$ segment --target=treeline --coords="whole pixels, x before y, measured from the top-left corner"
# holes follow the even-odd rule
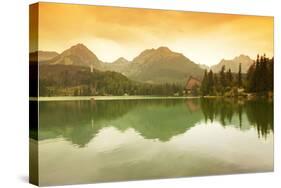
[[[273,81],[274,73],[274,58],[268,59],[264,53],[263,57],[258,55],[256,60],[254,64],[250,67],[247,73],[247,91],[250,92],[258,93],[263,94],[270,91],[273,91],[273,87],[274,85]]]
[[[202,96],[233,96],[242,95],[246,92],[251,93],[256,93],[259,95],[264,95],[268,93],[273,91],[273,70],[274,58],[270,59],[265,56],[267,55],[259,56],[258,54],[256,61],[251,66],[246,74],[242,74],[241,67],[241,62],[239,65],[238,73],[232,73],[231,69],[225,70],[225,66],[222,67],[219,73],[213,73],[211,69],[210,71],[205,70],[204,76],[202,82],[200,89]]]
[[[165,96],[180,95],[182,88],[183,87],[175,84],[146,84],[130,82],[121,83],[123,82],[113,81],[116,83],[112,84],[106,84],[108,83],[105,79],[105,82],[95,82],[94,80],[93,84],[80,85],[73,87],[75,88],[68,87],[64,87],[63,91],[67,90],[72,92],[61,92],[63,90],[61,90],[57,88],[57,93],[52,92],[51,96],[52,95],[58,95],[85,96],[108,96],[137,95],[156,95]]]
[[[235,86],[239,88],[243,87],[242,75],[241,68],[241,64],[239,64],[239,72],[235,74],[232,73],[231,69],[225,70],[225,66],[222,66],[220,73],[214,74],[211,69],[209,72],[206,70],[205,71],[201,86],[201,93],[203,96],[210,95],[223,95],[228,91]]]
[[[183,86],[176,84],[146,84],[137,82],[130,80],[122,74],[110,71],[101,72],[103,71],[94,70],[91,73],[89,68],[83,67],[73,66],[67,65],[41,65],[40,68],[40,74],[39,95],[42,96],[94,96],[119,95],[117,96],[126,95],[164,95],[162,96],[180,95],[182,94]]]

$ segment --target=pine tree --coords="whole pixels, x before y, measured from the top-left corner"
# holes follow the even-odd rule
[[[273,58],[269,60],[268,65],[268,89],[269,91],[273,91],[273,87],[274,81],[273,83],[274,71],[274,67],[273,69],[274,63],[274,58]]]
[[[222,91],[224,94],[225,87],[226,89],[227,83],[225,73],[225,65],[223,65],[220,72],[220,83],[222,87]]]
[[[213,90],[214,84],[213,73],[211,69],[208,74],[208,84],[207,88],[208,94],[212,94],[211,95],[213,94]]]
[[[214,92],[217,93],[219,88],[219,83],[217,75],[218,74],[214,74],[214,80],[213,78],[214,82]]]
[[[205,70],[204,75],[201,86],[201,92],[203,96],[207,95],[208,93],[208,75],[207,70]]]
[[[230,87],[232,86],[233,78],[232,74],[231,69],[229,69],[226,76],[227,80],[227,86],[231,86]]]
[[[241,68],[242,70],[241,66],[241,62],[239,65],[238,77],[237,80],[238,87],[241,88],[242,86],[242,72]]]
[[[248,85],[248,91],[253,92],[258,92],[259,88],[258,89],[259,78],[258,78],[260,75],[260,57],[258,53],[256,61],[249,69],[247,73]]]
[[[254,75],[254,84],[255,88],[254,91],[259,93],[260,92],[262,91],[261,83],[262,79],[262,67],[261,65],[263,61],[263,56],[262,56],[257,60],[256,67]]]
[[[265,53],[262,59],[260,67],[261,75],[259,76],[261,76],[260,80],[261,78],[260,83],[261,81],[260,86],[260,90],[261,92],[265,92],[268,91],[268,68],[267,70],[268,58],[267,60]]]
[[[255,64],[257,63],[255,63],[251,65],[247,72],[247,78],[246,76],[247,80],[247,88],[246,88],[249,92],[253,92],[254,90],[254,80],[255,68]]]

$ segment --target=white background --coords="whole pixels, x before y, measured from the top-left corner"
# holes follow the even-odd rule
[[[36,1],[24,0],[1,1],[0,8],[0,97],[0,182],[0,187],[34,187],[28,183],[28,78],[28,5]],[[280,69],[281,41],[280,37],[281,31],[281,8],[280,0],[75,0],[57,0],[56,2],[78,3],[102,5],[110,5],[132,7],[137,7],[197,11],[228,13],[243,14],[266,15],[275,16],[275,112],[275,173],[268,173],[235,175],[204,177],[142,181],[111,183],[96,184],[69,186],[64,187],[86,187],[109,188],[114,187],[121,188],[127,188],[131,187],[138,188],[144,187],[146,188],[195,187],[234,188],[239,187],[277,187],[281,177],[281,161],[280,146],[281,140],[280,93]]]

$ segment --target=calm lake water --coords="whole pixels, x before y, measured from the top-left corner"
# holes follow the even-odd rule
[[[40,185],[49,185],[87,183],[110,181],[114,181],[195,176],[273,171],[273,103],[261,100],[257,101],[230,101],[214,99],[169,99],[161,100],[127,100],[105,101],[50,101],[40,102],[39,109],[40,114],[39,151],[39,179]]]

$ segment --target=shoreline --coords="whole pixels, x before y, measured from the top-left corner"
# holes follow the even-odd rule
[[[103,101],[122,100],[141,100],[166,99],[175,99],[173,100],[180,99],[198,99],[203,98],[207,99],[230,98],[234,98],[234,97],[214,96],[54,96],[50,97],[29,97],[29,101],[36,101],[40,102],[47,101]],[[257,98],[255,97],[247,97],[243,99],[249,100],[253,100]]]
[[[197,99],[202,97],[200,96],[57,96],[55,97],[29,97],[29,101],[71,101],[79,101],[84,100],[86,101],[91,100],[96,101],[115,100],[142,100],[161,99]]]

